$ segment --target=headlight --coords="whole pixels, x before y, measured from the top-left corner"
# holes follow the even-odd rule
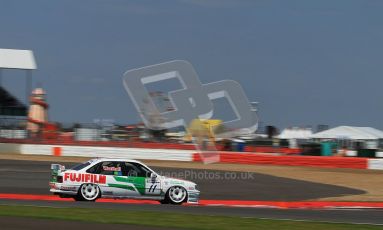
[[[187,189],[190,190],[197,190],[197,185],[196,184],[194,185],[188,186]]]

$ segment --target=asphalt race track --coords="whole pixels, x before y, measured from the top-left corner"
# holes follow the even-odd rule
[[[177,176],[197,182],[201,191],[201,199],[242,200],[259,200],[288,201],[305,200],[363,193],[363,191],[337,186],[295,180],[255,173],[248,175],[239,173],[202,170],[185,170],[170,168],[152,168],[164,175]],[[72,202],[21,200],[0,200],[0,205],[10,204],[61,207],[75,207],[132,210],[142,210],[168,212],[179,212],[212,215],[228,215],[233,216],[284,219],[307,220],[334,222],[360,223],[383,224],[383,210],[360,210],[356,209],[326,210],[282,209],[258,208],[220,207],[206,206],[185,206],[163,205],[133,204],[103,203]],[[0,160],[0,193],[39,194],[49,194],[48,182],[50,177],[50,162]],[[65,163],[69,167],[74,164]],[[10,219],[4,219],[5,224]],[[27,222],[28,218],[22,220]]]
[[[311,200],[320,198],[362,194],[364,191],[337,186],[314,183],[254,173],[229,172],[205,170],[188,169],[162,168],[152,167],[162,175],[182,178],[196,182],[201,193],[201,199],[234,200],[260,200],[283,201]],[[0,160],[0,193],[41,194],[50,194],[48,184],[50,177],[50,162],[23,161],[7,160]],[[65,165],[70,167],[74,164],[66,163]]]

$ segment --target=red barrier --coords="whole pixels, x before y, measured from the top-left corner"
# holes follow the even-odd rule
[[[338,168],[367,169],[367,158],[341,157],[337,157],[315,156],[280,156],[266,155],[247,153],[220,153],[220,162],[225,163],[253,164],[279,165],[292,166],[306,166],[315,167]],[[193,156],[193,161],[202,161],[198,153],[194,153]]]
[[[294,149],[286,147],[281,147],[263,146],[245,146],[244,151],[247,152],[266,153],[273,153],[292,154],[298,154],[302,152],[302,149],[298,148],[294,148]]]

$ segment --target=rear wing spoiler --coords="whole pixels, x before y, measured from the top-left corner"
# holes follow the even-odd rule
[[[65,170],[65,166],[64,165],[56,164],[51,164],[51,178],[50,182],[53,183],[59,182],[62,183],[62,178],[60,182],[59,180],[59,174],[63,171]]]

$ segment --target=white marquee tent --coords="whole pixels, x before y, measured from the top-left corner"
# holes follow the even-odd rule
[[[310,139],[312,135],[312,130],[308,128],[302,128],[294,127],[292,128],[287,128],[282,131],[280,135],[276,136],[280,139]]]
[[[383,139],[383,131],[381,131],[377,129],[369,127],[365,127],[343,126],[339,126],[334,128],[320,132],[311,135],[311,138],[316,139],[338,139],[359,140],[376,140]]]
[[[312,130],[307,128],[302,128],[295,127],[291,128],[287,128],[282,131],[280,135],[279,135],[276,137],[280,139],[284,139],[288,140],[290,149],[291,148],[297,148],[299,143],[303,143],[310,139],[312,134]]]

